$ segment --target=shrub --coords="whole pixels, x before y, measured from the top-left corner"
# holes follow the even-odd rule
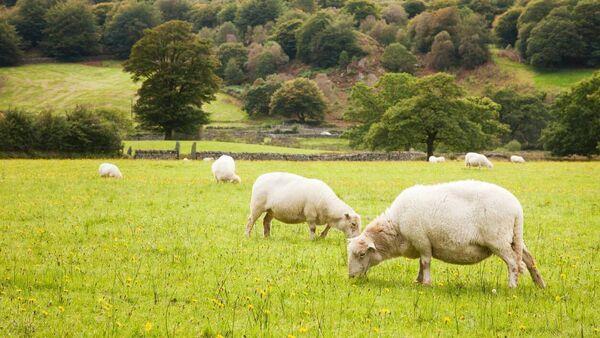
[[[274,21],[281,14],[283,7],[281,0],[249,0],[240,4],[236,16],[236,24],[241,28],[245,30],[247,26],[254,27],[252,26],[263,25],[270,21]]]
[[[271,115],[278,115],[286,117],[297,117],[299,121],[303,123],[309,120],[318,121],[322,121],[325,115],[326,105],[324,97],[322,93],[314,82],[308,79],[302,78],[298,78],[293,80],[287,81],[273,94],[270,104],[270,111]]]
[[[127,2],[122,4],[107,25],[105,35],[105,42],[109,49],[120,57],[126,59],[129,55],[132,47],[143,35],[144,30],[150,28],[154,27],[160,23],[160,13],[150,4],[143,2]]]
[[[121,140],[118,126],[111,121],[107,120],[101,115],[82,107],[78,107],[66,114],[66,121],[68,125],[68,131],[64,141],[64,149],[71,152],[82,153],[115,153],[121,150]]]
[[[390,3],[382,12],[382,17],[385,19],[387,23],[394,24],[404,25],[406,23],[408,16],[403,6],[397,3]]]
[[[37,149],[43,151],[66,151],[65,140],[69,132],[69,125],[65,117],[66,116],[56,115],[50,111],[40,112],[35,121],[35,127],[37,143]]]
[[[187,0],[156,0],[155,4],[162,14],[162,18],[164,21],[179,20],[185,21],[189,19],[191,14],[192,4]]]
[[[498,17],[495,24],[493,31],[495,36],[497,40],[498,45],[503,48],[507,46],[507,45],[514,46],[518,36],[518,32],[517,25],[518,19],[522,12],[522,8],[513,8]]]
[[[380,14],[380,9],[377,4],[369,0],[348,0],[344,6],[343,10],[353,16],[356,27],[360,24],[360,22],[370,16],[378,18]]]
[[[393,72],[404,72],[414,74],[417,61],[416,57],[402,45],[399,43],[393,43],[388,46],[385,49],[381,59],[382,66],[387,70]]]
[[[226,69],[231,59],[235,59],[238,68],[241,68],[247,62],[248,56],[248,49],[241,43],[224,43],[219,46],[217,53],[217,58],[219,59],[220,65],[219,69],[217,71],[217,75],[224,76]]]
[[[216,29],[215,35],[214,39],[217,44],[221,44],[227,42],[237,42],[239,33],[236,26],[231,22],[225,22]]]
[[[51,4],[46,0],[19,0],[15,10],[13,21],[15,27],[27,48],[36,47],[42,40],[46,26],[45,16]]]
[[[289,61],[289,59],[277,42],[269,41],[265,45],[255,44],[251,45],[248,55],[248,61],[246,65],[248,71],[253,79],[264,77],[270,74],[276,73],[278,69]]]
[[[216,27],[220,23],[218,19],[218,14],[222,8],[218,4],[214,3],[209,4],[197,4],[193,6],[190,12],[190,20],[193,24],[196,31],[206,27],[211,28]]]
[[[419,0],[407,0],[402,4],[408,16],[408,18],[412,18],[426,10],[426,6],[425,3]]]
[[[21,41],[14,27],[7,22],[7,21],[0,18],[0,66],[10,66],[18,64],[20,61],[22,56],[22,52],[20,46]]]
[[[218,23],[231,22],[235,21],[237,10],[238,9],[237,4],[233,2],[233,3],[226,4],[218,13],[217,16]]]
[[[99,3],[95,5],[92,7],[92,11],[96,19],[96,22],[99,27],[105,26],[105,25],[110,18],[110,16],[114,10],[115,6],[115,3],[109,2],[105,3]]]
[[[449,34],[445,30],[436,35],[431,50],[427,55],[427,65],[431,68],[437,70],[446,70],[452,67],[455,63],[456,57],[455,53],[455,49]]]
[[[281,46],[284,51],[289,57],[291,59],[295,58],[297,51],[296,46],[297,42],[296,35],[299,29],[302,25],[302,20],[298,19],[290,19],[292,20],[278,22],[277,26],[275,28],[274,36],[274,40]]]
[[[241,68],[240,63],[237,59],[231,57],[228,61],[224,70],[223,77],[226,83],[232,85],[236,85],[241,84],[244,80],[244,74]]]
[[[7,151],[29,151],[33,149],[35,145],[35,137],[34,120],[32,115],[26,112],[18,110],[9,110],[4,112],[0,112],[0,149]]]
[[[64,59],[80,57],[95,54],[98,50],[99,34],[95,22],[95,18],[89,5],[77,0],[70,0],[63,3],[59,3],[46,12],[45,19],[48,25],[44,31],[46,35],[42,43],[45,52],[49,55]]]
[[[511,141],[507,143],[504,147],[506,150],[511,152],[520,151],[521,149],[521,144],[519,141],[515,140],[511,140]]]
[[[270,76],[265,80],[259,78],[255,81],[245,94],[243,99],[244,103],[243,109],[252,117],[269,114],[269,105],[274,92],[281,87],[281,81],[275,76]]]

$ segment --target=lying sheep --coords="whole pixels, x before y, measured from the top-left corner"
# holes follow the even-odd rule
[[[474,153],[470,152],[465,155],[465,166],[468,167],[476,167],[480,168],[484,166],[488,168],[493,168],[493,164],[490,162],[486,156],[482,154]]]
[[[285,223],[292,224],[308,222],[311,240],[315,238],[316,226],[326,224],[326,227],[320,235],[323,238],[327,236],[329,229],[333,227],[345,233],[347,237],[353,237],[360,233],[361,220],[359,215],[350,207],[338,198],[331,188],[320,180],[307,178],[293,174],[280,172],[274,172],[261,175],[255,182],[253,186],[250,207],[250,213],[246,227],[246,234],[249,238],[253,227],[258,218],[264,213],[266,214],[263,220],[264,232],[265,237],[269,237],[271,222],[273,218]]]
[[[240,177],[236,174],[235,167],[235,163],[234,159],[230,156],[226,155],[221,155],[212,165],[212,171],[213,175],[217,182],[230,182],[241,183]]]
[[[430,156],[428,160],[428,162],[433,163],[440,163],[445,162],[445,157],[442,156],[438,157],[434,156]]]
[[[119,179],[123,179],[123,176],[121,172],[117,166],[113,164],[109,163],[102,163],[99,167],[99,175],[102,177],[110,177]]]
[[[512,155],[510,158],[510,162],[515,163],[525,163],[525,161],[523,157],[515,155]]]
[[[365,275],[369,268],[385,260],[401,256],[420,259],[420,267],[417,282],[425,284],[431,284],[429,267],[432,257],[449,263],[460,264],[475,264],[494,254],[502,258],[508,267],[509,279],[509,287],[513,288],[517,286],[518,276],[524,263],[536,284],[541,287],[546,286],[536,266],[535,260],[526,247],[523,238],[523,213],[521,205],[515,196],[505,189],[493,184],[472,180],[425,186],[414,186],[403,191],[386,211],[368,225],[361,235],[351,240],[348,245],[348,264],[350,277]]]

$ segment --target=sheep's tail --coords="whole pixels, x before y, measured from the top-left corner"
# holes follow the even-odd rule
[[[512,247],[515,254],[515,258],[519,269],[519,273],[523,273],[525,268],[523,262],[524,239],[523,238],[523,215],[521,211],[520,215],[515,218],[513,234],[513,238]]]

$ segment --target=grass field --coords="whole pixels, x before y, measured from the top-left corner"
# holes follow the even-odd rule
[[[578,163],[535,162],[517,166],[498,162],[493,170],[467,170],[457,161],[434,166],[419,162],[351,163],[237,162],[243,184],[214,184],[208,162],[116,160],[126,178],[122,180],[101,179],[95,174],[100,160],[0,160],[0,336],[181,336],[278,337],[515,336],[598,336],[600,332],[599,262],[600,236],[600,164],[596,162]],[[469,178],[495,182],[509,189],[522,201],[525,214],[525,238],[549,287],[544,290],[536,289],[528,275],[522,277],[518,290],[508,290],[505,264],[495,257],[471,267],[432,262],[433,287],[414,285],[419,262],[400,258],[371,269],[368,279],[354,281],[347,278],[345,237],[333,230],[326,240],[309,241],[307,225],[285,225],[274,221],[271,239],[260,238],[261,226],[257,224],[252,239],[243,236],[252,182],[260,174],[271,171],[287,171],[323,179],[362,216],[365,223],[384,210],[401,190],[416,183],[430,183]]]
[[[539,70],[527,65],[512,61],[507,58],[494,56],[494,61],[500,68],[509,72],[519,80],[524,83],[532,83],[537,89],[548,92],[557,93],[567,89],[576,83],[593,74],[595,70],[587,68],[573,69],[549,70]]]
[[[230,142],[206,141],[180,141],[180,153],[187,154],[191,153],[191,147],[193,142],[197,143],[196,151],[215,151],[238,152],[261,152],[276,153],[299,154],[310,154],[323,152],[323,150],[307,149],[293,148],[276,146],[253,144],[236,143]],[[124,149],[127,150],[131,145],[134,155],[136,150],[174,150],[176,141],[155,141],[124,141]]]
[[[17,107],[36,111],[44,109],[52,109],[60,112],[81,105],[114,109],[129,113],[133,102],[138,85],[133,82],[129,74],[122,71],[121,63],[114,61],[88,63],[57,63],[25,65],[18,67],[0,67],[0,109],[5,109],[11,107]],[[216,124],[235,123],[245,122],[247,116],[241,109],[236,99],[223,93],[219,93],[216,100],[208,104],[205,109],[212,114],[211,118]]]

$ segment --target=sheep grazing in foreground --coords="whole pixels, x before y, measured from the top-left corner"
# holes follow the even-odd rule
[[[438,157],[434,156],[430,156],[428,160],[429,163],[440,163],[445,162],[445,157],[442,156]]]
[[[123,179],[123,176],[121,172],[117,166],[113,164],[109,163],[102,163],[99,167],[99,175],[102,177],[110,177],[112,178]]]
[[[327,225],[320,235],[323,238],[327,236],[329,229],[333,227],[345,233],[347,237],[357,236],[360,232],[361,220],[359,215],[349,206],[340,199],[327,184],[319,180],[306,178],[298,175],[280,172],[273,172],[259,176],[253,186],[250,207],[250,213],[246,227],[246,236],[250,236],[253,227],[258,218],[264,213],[266,214],[263,220],[264,236],[268,238],[270,234],[271,220],[275,219],[288,224],[308,223],[310,232],[310,238],[314,239],[317,225]]]
[[[226,155],[221,155],[212,165],[212,172],[217,182],[226,182],[241,183],[240,177],[236,174],[235,167],[235,163],[234,159],[230,156]]]
[[[207,157],[203,158],[203,161],[206,162],[210,162],[214,160],[214,158],[210,157]]]
[[[523,213],[521,205],[515,196],[505,189],[493,184],[471,180],[424,186],[419,185],[403,190],[390,207],[367,226],[361,235],[351,240],[348,245],[348,264],[350,277],[365,275],[369,268],[385,260],[401,256],[420,259],[420,267],[417,282],[427,285],[431,284],[430,271],[430,262],[432,257],[449,263],[460,264],[475,264],[494,254],[502,258],[508,267],[509,279],[509,287],[516,288],[523,261],[536,285],[545,288],[545,284],[536,266],[535,260],[525,245],[523,238]]]
[[[470,152],[465,155],[465,166],[468,167],[476,167],[480,168],[485,166],[486,167],[491,169],[493,168],[493,164],[488,159],[485,155],[476,153],[475,153]]]
[[[515,155],[512,155],[510,158],[510,162],[515,163],[525,163],[525,161],[523,157]]]

